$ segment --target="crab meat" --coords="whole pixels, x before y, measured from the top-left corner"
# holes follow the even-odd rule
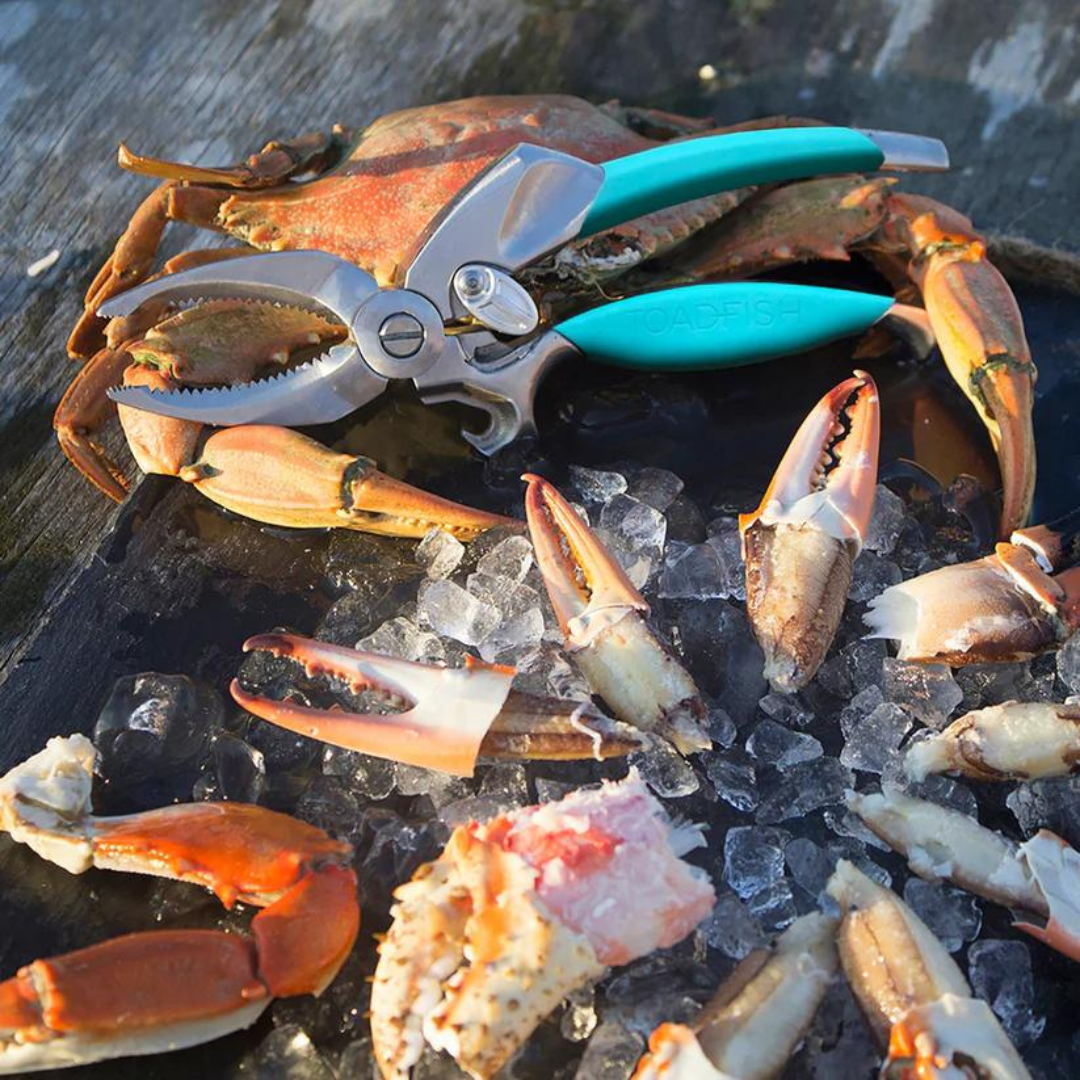
[[[868,636],[899,641],[899,659],[932,662],[945,662],[955,666],[977,663],[1026,659],[1057,646],[1080,624],[1080,567],[1051,576],[1040,567],[1035,555],[1026,547],[1002,543],[996,546],[995,554],[971,562],[945,567],[888,588],[870,602],[864,620],[871,632]]]
[[[914,780],[921,780],[931,773],[955,771],[978,780],[1021,780],[1070,775],[1080,764],[1080,706],[1058,705],[1050,703],[1010,701],[968,713],[940,732],[912,746],[905,757],[905,769]]]
[[[826,889],[840,906],[842,919],[838,936],[841,962],[860,1006],[880,1044],[889,1048],[881,1076],[906,1080],[962,1080],[976,1074],[989,1080],[1030,1080],[1029,1073],[986,1003],[972,998],[968,984],[942,944],[900,898],[867,877],[852,864],[841,859]]]
[[[465,1072],[482,1079],[493,1075],[567,993],[601,974],[607,965],[621,964],[683,939],[711,910],[716,895],[704,875],[679,857],[702,842],[697,828],[673,825],[635,772],[627,780],[590,791],[578,791],[561,800],[455,829],[442,855],[397,891],[392,926],[380,949],[371,1001],[372,1033],[376,1058],[384,1078],[405,1077],[419,1058],[425,1042],[450,1053]]]
[[[252,1024],[276,996],[322,993],[350,953],[359,925],[356,879],[347,862],[352,849],[310,825],[258,806],[228,803],[187,804],[115,818],[95,818],[89,810],[95,749],[83,735],[51,739],[45,749],[0,778],[0,828],[48,860],[77,875],[93,867],[153,875],[200,884],[211,889],[228,908],[238,901],[264,908],[252,921],[252,938],[215,931],[160,931],[130,934],[52,959],[34,961],[0,986],[0,1073],[17,1073],[68,1066],[133,1054],[162,1052],[205,1042]]]
[[[889,790],[881,794],[863,795],[849,793],[848,805],[876,835],[906,857],[911,870],[929,880],[946,879],[973,893],[1019,912],[1014,925],[1070,957],[1080,961],[1080,856],[1056,835],[1044,829],[1026,843],[1019,845],[982,826],[963,813]]]
[[[708,749],[712,744],[702,725],[707,712],[696,685],[674,655],[656,639],[645,620],[650,608],[610,553],[554,486],[539,476],[528,474],[522,477],[528,485],[525,506],[530,535],[549,597],[564,636],[565,647],[592,687],[620,720],[667,738],[684,754]]]
[[[779,1075],[813,1019],[839,964],[834,940],[836,921],[816,912],[797,919],[779,938],[771,950],[758,950],[747,956],[727,979],[693,1025],[663,1024],[649,1038],[649,1052],[639,1064],[634,1080],[772,1080]]]
[[[467,658],[465,668],[455,669],[382,656],[296,636],[272,633],[247,640],[244,651],[263,650],[300,662],[309,677],[328,676],[346,683],[353,694],[366,693],[381,705],[402,711],[361,713],[309,707],[289,700],[278,701],[246,692],[236,679],[231,686],[232,697],[247,711],[281,727],[333,745],[409,764],[471,777],[478,756],[512,759],[579,760],[623,756],[640,748],[640,740],[633,730],[577,703],[525,694],[511,689],[515,669]]]
[[[765,654],[765,676],[776,691],[790,693],[807,684],[819,668],[836,633],[850,587],[854,561],[860,551],[873,508],[880,429],[880,409],[876,386],[868,374],[859,372],[827,393],[804,420],[785,454],[757,510],[739,517],[746,568],[747,608],[752,628]]]

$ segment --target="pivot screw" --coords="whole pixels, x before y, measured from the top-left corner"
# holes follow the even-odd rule
[[[399,312],[386,318],[379,329],[379,340],[385,352],[394,358],[403,359],[414,356],[423,345],[425,335],[423,326],[417,318],[410,314]]]
[[[477,299],[490,289],[490,275],[484,273],[480,268],[470,267],[461,272],[456,283],[460,294],[463,298]]]

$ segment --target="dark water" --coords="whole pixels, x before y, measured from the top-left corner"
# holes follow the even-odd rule
[[[53,734],[90,730],[117,677],[141,671],[185,672],[222,689],[240,664],[239,645],[247,635],[281,624],[310,633],[335,596],[324,575],[329,536],[267,529],[221,512],[176,481],[144,482],[125,511],[119,528],[73,592],[56,606],[52,622],[0,695],[5,727],[0,763],[5,769],[40,747]],[[626,461],[661,466],[682,476],[704,519],[754,506],[794,430],[818,396],[852,370],[849,343],[815,353],[716,375],[641,376],[593,366],[564,367],[551,378],[539,405],[542,440],[527,460],[545,459],[556,479],[569,463],[598,465]],[[240,925],[197,889],[95,871],[78,880],[0,838],[0,972],[13,972],[20,964],[129,930],[178,925]],[[342,448],[375,457],[386,471],[453,498],[520,515],[522,451],[513,448],[487,463],[474,456],[455,434],[463,413],[453,408],[426,409],[405,392],[378,402],[331,433]],[[921,364],[900,355],[861,362],[879,381],[884,409],[882,468],[885,475],[901,460],[911,459],[946,485],[960,472],[994,483],[993,455],[980,423],[937,359]],[[1080,502],[1080,442],[1075,437],[1074,417],[1080,416],[1080,310],[1073,298],[1044,289],[1022,289],[1019,297],[1040,373],[1035,413],[1040,460],[1035,519],[1049,518]],[[230,1076],[242,1056],[270,1027],[265,1020],[252,1031],[169,1057],[106,1064],[69,1073],[83,1077]],[[1071,968],[1040,950],[1036,977],[1058,990],[1052,1023],[1066,1031]],[[988,921],[1006,937],[1001,915],[987,904]]]

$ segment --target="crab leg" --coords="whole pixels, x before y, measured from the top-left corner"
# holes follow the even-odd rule
[[[805,685],[817,671],[836,633],[850,586],[854,562],[870,522],[876,484],[880,413],[876,386],[870,376],[859,371],[827,393],[806,418],[788,448],[760,504],[756,511],[740,516],[747,584],[747,609],[753,630],[765,654],[765,674],[775,690],[789,693]]]
[[[994,555],[937,570],[886,589],[870,603],[864,619],[873,636],[898,640],[900,659],[961,665],[1025,659],[1060,645],[1080,623],[1080,568],[1073,568],[1052,576],[1043,571],[1031,550],[1011,544],[997,544]]]
[[[710,910],[716,898],[702,874],[680,860],[680,856],[701,842],[697,831],[672,824],[636,772],[625,781],[574,793],[564,799],[455,829],[442,855],[397,891],[392,926],[380,949],[371,1002],[373,1044],[379,1068],[386,1079],[404,1077],[420,1057],[424,1043],[447,1050],[472,1077],[490,1078],[568,992],[601,974],[606,965],[621,964],[683,939]]]
[[[1014,531],[1010,538],[1011,544],[1025,547],[1032,551],[1042,568],[1048,572],[1068,567],[1080,562],[1080,506],[1055,521]]]
[[[702,726],[706,710],[694,682],[670,651],[663,647],[647,626],[648,605],[604,546],[553,486],[538,475],[526,474],[526,516],[537,560],[568,651],[593,688],[619,719],[647,731],[654,731],[668,739],[684,754],[709,749],[711,742]]]
[[[1024,333],[1022,317],[1010,287],[986,257],[985,242],[965,216],[931,199],[912,195],[889,194],[887,201],[890,218],[879,234],[886,247],[902,247],[910,254],[909,272],[921,290],[929,319],[949,372],[980,415],[997,453],[1003,485],[1001,536],[1023,526],[1030,512],[1036,476],[1036,452],[1032,423],[1036,371]]]
[[[968,815],[891,790],[866,796],[849,792],[848,805],[875,834],[907,858],[910,869],[928,880],[946,879],[981,897],[1011,908],[1017,913],[1014,925],[1075,960],[1080,960],[1080,910],[1076,898],[1080,893],[1080,855],[1047,829],[1020,845],[982,826]]]
[[[989,781],[1017,779],[1021,780],[1068,775],[1080,767],[1080,706],[1059,705],[1050,703],[1012,701],[968,713],[940,732],[912,746],[905,757],[906,772],[917,781],[932,773],[955,771],[976,779]]]
[[[665,1023],[655,1030],[649,1040],[649,1052],[639,1064],[633,1080],[771,1080],[780,1074],[812,1020],[838,967],[835,943],[836,921],[814,912],[797,919],[779,938],[771,950],[758,950],[747,956],[727,979],[692,1027]]]
[[[512,519],[474,509],[435,496],[380,473],[371,459],[340,454],[290,429],[266,425],[249,425],[215,431],[206,441],[196,462],[180,471],[180,478],[193,484],[204,495],[228,509],[268,524],[311,528],[342,527],[394,536],[421,537],[434,526],[468,540],[497,525],[515,525]]]
[[[382,714],[319,709],[249,694],[234,679],[230,693],[244,709],[279,726],[331,744],[409,764],[472,776],[477,756],[558,760],[600,758],[625,755],[641,746],[634,732],[586,707],[556,699],[539,698],[511,690],[514,669],[469,659],[465,668],[453,669],[377,655],[287,634],[263,634],[245,641],[244,651],[263,650],[298,661],[309,676],[326,675],[346,682],[353,693],[372,692],[389,706],[405,706],[405,711]]]
[[[89,811],[95,749],[82,735],[50,740],[46,748],[0,779],[0,828],[44,857],[76,875],[92,867],[147,874],[200,884],[210,888],[228,908],[238,900],[264,909],[252,920],[252,938],[212,931],[171,931],[132,934],[52,959],[34,961],[0,986],[0,1074],[59,1067],[131,1054],[159,1052],[202,1043],[253,1023],[275,996],[322,993],[350,953],[359,925],[355,875],[346,865],[352,849],[311,826],[258,806],[227,803],[187,804],[116,818],[95,818]]]
[[[896,895],[869,879],[852,864],[841,859],[826,890],[840,904],[842,920],[838,936],[841,964],[874,1034],[889,1051],[881,1076],[905,1080],[931,1080],[977,1075],[992,1080],[1030,1080],[1029,1073],[986,1003],[972,998],[968,984],[940,941]]]

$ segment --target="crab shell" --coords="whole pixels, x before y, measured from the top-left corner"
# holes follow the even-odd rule
[[[405,1077],[427,1043],[449,1052],[466,1072],[477,1078],[488,1078],[506,1062],[543,1018],[573,989],[600,975],[608,964],[623,963],[683,939],[711,909],[716,897],[710,884],[678,857],[701,842],[697,829],[673,826],[635,772],[627,780],[592,791],[577,791],[564,799],[455,829],[440,859],[424,867],[396,893],[392,927],[380,948],[371,1001],[372,1033],[376,1059],[385,1078]]]

